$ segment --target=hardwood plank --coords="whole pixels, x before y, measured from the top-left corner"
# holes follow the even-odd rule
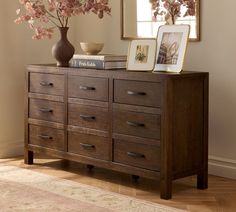
[[[180,209],[184,209],[190,212],[234,212],[236,207],[236,180],[228,179],[209,175],[209,188],[206,190],[195,190],[194,185],[197,181],[196,177],[188,177],[174,181],[173,199],[167,201],[160,199],[160,187],[155,179],[153,180],[145,178],[140,178],[139,183],[135,184],[132,182],[130,175],[119,172],[109,171],[106,169],[96,168],[90,173],[84,165],[76,162],[61,160],[54,158],[45,158],[45,156],[35,155],[35,165],[28,165],[24,164],[23,157],[15,158],[0,159],[0,164],[5,165],[11,165],[35,171],[35,172],[47,174],[53,176],[96,187],[101,189],[136,198]]]
[[[108,108],[108,102],[103,102],[90,100],[84,99],[73,98],[69,98],[68,101],[68,103],[74,104],[78,104],[92,106],[101,107]]]
[[[76,132],[69,132],[68,135],[68,152],[80,155],[82,155],[108,161],[109,159],[109,151],[108,138],[98,136],[89,134],[85,134]]]
[[[151,170],[156,171],[160,171],[160,149],[159,145],[142,143],[130,142],[123,140],[114,140],[114,162],[125,164],[133,166]]]
[[[203,155],[202,154],[203,159],[203,163],[202,166],[203,166],[202,170],[198,173],[197,188],[201,189],[205,189],[208,188],[208,137],[209,119],[209,115],[208,117],[209,111],[209,75],[210,74],[206,75],[204,79],[203,90],[204,105],[203,106],[203,143],[202,149]]]
[[[137,105],[151,107],[155,107],[159,108],[160,107],[161,99],[161,83],[145,82],[146,81],[139,82],[141,81],[127,80],[119,80],[115,79],[114,82],[114,101],[115,103],[119,103],[133,105]]]
[[[135,136],[125,135],[121,134],[113,133],[113,138],[116,139],[120,140],[124,140],[132,142],[140,143],[153,144],[160,145],[160,140],[151,139],[147,138],[143,138]]]
[[[72,98],[91,99],[89,100],[104,101],[104,102],[108,101],[108,79],[106,78],[87,77],[81,76],[77,76],[69,75],[68,78],[68,97]]]
[[[105,131],[109,131],[109,122],[108,109],[99,107],[83,105],[73,104],[69,104],[68,107],[68,124],[70,125],[87,128]]]
[[[32,93],[36,93],[52,95],[63,96],[64,94],[64,79],[63,75],[47,74],[43,73],[30,73],[30,78],[29,91]]]
[[[33,93],[29,93],[28,96],[30,98],[38,99],[42,99],[52,101],[60,102],[64,102],[64,97],[62,96],[55,96],[43,94]]]
[[[68,125],[68,129],[69,131],[82,133],[94,135],[105,137],[108,137],[108,132],[102,131],[100,130],[92,129],[81,127]]]
[[[118,110],[113,110],[113,132],[115,133],[134,136],[147,138],[154,139],[160,139],[161,120],[161,116],[160,115],[156,115],[143,113],[132,112],[123,110],[120,110],[116,109]]]
[[[29,124],[33,124],[36,125],[49,127],[59,129],[64,129],[65,127],[65,125],[60,123],[51,122],[42,120],[33,119],[29,118],[28,121]]]
[[[161,109],[159,108],[155,108],[140,106],[132,105],[128,105],[116,103],[113,103],[113,108],[116,109],[125,110],[129,111],[140,112],[150,114],[157,114],[161,115]]]
[[[173,176],[172,171],[172,146],[173,142],[172,138],[173,124],[171,120],[172,119],[173,109],[173,85],[171,79],[166,79],[162,88],[163,97],[162,100],[161,104],[161,108],[163,108],[163,113],[161,117],[161,165],[160,169],[161,177],[160,183],[161,197],[164,199],[171,199],[172,195],[172,180]]]

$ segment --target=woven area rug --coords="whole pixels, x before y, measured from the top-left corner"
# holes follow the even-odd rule
[[[93,187],[75,182],[39,173],[33,171],[12,166],[0,166],[0,210],[3,211],[56,211],[68,211],[72,212],[76,211],[81,212],[110,212],[114,211],[121,212],[179,212],[184,211],[148,202],[106,191]]]

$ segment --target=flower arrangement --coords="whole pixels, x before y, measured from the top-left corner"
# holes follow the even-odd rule
[[[177,18],[179,17],[194,16],[196,13],[196,0],[149,0],[152,6],[154,18],[155,20],[157,17],[158,16],[163,16],[167,24],[175,24]],[[184,11],[184,13],[181,12]],[[184,8],[183,10],[181,9]]]
[[[51,38],[55,27],[68,27],[69,17],[76,16],[86,14],[92,12],[96,14],[99,18],[103,18],[104,14],[110,15],[111,9],[109,6],[109,0],[19,0],[20,4],[24,6],[26,13],[21,15],[21,10],[19,9],[16,11],[19,16],[15,21],[15,23],[20,23],[27,22],[32,30],[34,30],[35,34],[32,38],[35,39]],[[39,22],[49,25],[48,27],[44,27],[36,24]]]

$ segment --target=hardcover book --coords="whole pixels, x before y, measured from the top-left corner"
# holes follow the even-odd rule
[[[90,60],[94,60],[109,61],[127,61],[127,56],[125,55],[113,55],[109,54],[101,55],[89,55],[75,54],[73,57],[73,59],[77,59]]]
[[[126,68],[126,61],[107,61],[97,60],[79,59],[72,59],[70,63],[71,68],[72,67],[83,68],[102,69],[122,69]]]

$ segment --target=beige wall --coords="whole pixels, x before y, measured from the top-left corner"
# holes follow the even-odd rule
[[[236,69],[235,67],[236,55],[235,51],[236,47],[236,29],[235,25],[236,15],[235,11],[236,5],[236,0],[228,0],[222,1],[218,5],[215,0],[201,0],[202,4],[202,42],[190,43],[185,63],[185,70],[203,71],[210,72],[210,147],[209,151],[210,157],[210,172],[236,178],[236,90]],[[77,43],[84,40],[93,41],[100,41],[105,42],[105,47],[103,52],[110,53],[126,54],[129,42],[120,40],[120,0],[111,0],[112,6],[112,17],[108,17],[105,20],[99,21],[93,16],[79,18],[77,22],[78,28]]]
[[[15,11],[19,6],[18,0],[9,0],[7,1],[2,1],[0,9],[0,83],[0,157],[4,157],[12,155],[17,155],[22,154],[23,150],[24,120],[24,103],[23,98],[25,65],[31,63],[47,63],[53,61],[50,51],[51,51],[51,47],[55,42],[56,39],[44,41],[34,41],[31,39],[32,31],[27,28],[29,27],[25,25],[17,25],[13,22],[16,17]],[[71,39],[73,40],[75,33],[74,31]]]

